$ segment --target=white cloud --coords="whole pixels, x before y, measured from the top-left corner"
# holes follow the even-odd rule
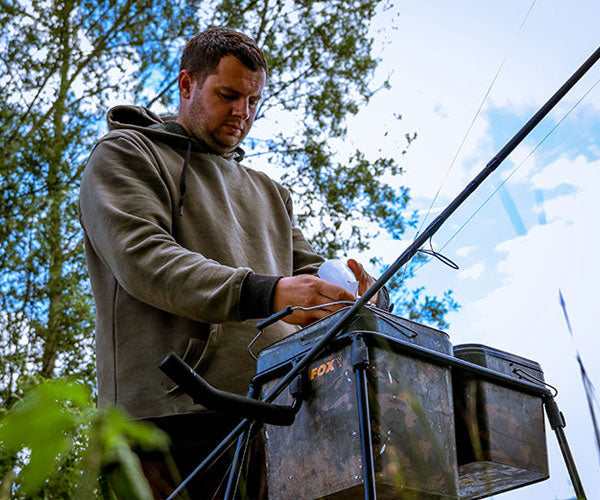
[[[497,151],[494,144],[509,140],[530,115],[550,97],[598,45],[599,2],[548,0],[536,3],[451,171],[447,171],[471,121],[531,2],[512,0],[494,3],[471,0],[398,3],[398,18],[393,10],[384,13],[376,26],[390,42],[383,51],[380,75],[392,74],[392,90],[375,95],[368,108],[349,124],[350,140],[373,155],[384,154],[397,158],[407,171],[398,181],[409,187],[419,209],[427,208],[438,189],[442,190],[435,206],[442,206],[457,194]],[[558,401],[569,422],[566,432],[590,499],[600,492],[600,478],[589,418],[571,342],[558,302],[558,287],[563,290],[579,346],[596,387],[600,386],[600,341],[595,303],[600,287],[600,261],[594,254],[600,240],[597,217],[600,207],[600,163],[597,131],[590,128],[585,149],[588,155],[596,154],[595,160],[566,155],[548,164],[550,140],[533,153],[510,178],[510,192],[529,232],[518,239],[505,229],[506,214],[497,196],[478,215],[448,250],[468,262],[469,268],[457,274],[443,266],[428,265],[417,272],[416,280],[433,294],[451,287],[462,309],[449,315],[453,343],[473,342],[487,344],[540,362],[548,381],[561,389]],[[553,435],[549,435],[551,480],[496,497],[500,499],[569,498],[573,493]],[[445,232],[450,234],[506,176],[532,152],[534,140],[517,148],[498,172],[446,225]],[[540,139],[600,77],[600,63],[559,104],[536,133]],[[398,243],[381,239],[375,242],[373,252],[390,263],[401,253]],[[574,126],[585,132],[585,122],[573,113],[551,136],[568,138]],[[578,108],[595,117],[600,109],[600,92],[597,87]],[[406,131],[419,133],[405,156],[401,156]],[[566,140],[553,146],[558,152],[574,145]],[[542,209],[547,223],[538,226]],[[544,202],[532,193],[542,191]],[[403,114],[399,122],[392,113]],[[512,119],[502,123],[503,115]]]
[[[474,246],[465,246],[458,248],[455,252],[455,254],[459,257],[464,258],[466,257],[473,252],[477,248]]]
[[[534,187],[542,189],[550,190],[564,184],[569,184],[579,190],[589,188],[594,191],[597,185],[590,185],[600,180],[600,160],[589,162],[582,154],[573,159],[562,156],[544,168],[545,169],[531,178]],[[582,207],[572,206],[574,210]]]
[[[480,262],[470,267],[459,272],[458,275],[460,279],[468,279],[475,280],[481,277],[484,270],[484,264]]]
[[[378,21],[379,37],[385,35],[390,43],[383,49],[379,75],[391,74],[392,91],[381,91],[350,125],[351,137],[359,145],[373,154],[383,153],[399,159],[404,145],[404,133],[417,131],[418,137],[401,161],[407,173],[398,181],[410,186],[413,197],[433,197],[443,179],[474,116],[530,5],[516,0],[494,4],[463,0],[459,2],[438,1],[399,5],[395,31],[390,25],[394,12],[387,10]],[[484,111],[491,106],[527,115],[545,102],[597,46],[597,30],[598,6],[596,2],[548,0],[535,6],[492,88],[488,99],[442,188],[442,196],[448,199],[455,196],[465,184],[495,153],[487,134],[490,128]],[[552,115],[557,119],[600,77],[600,67],[594,69],[559,105]],[[527,177],[536,166],[531,158],[517,171],[515,182]],[[594,92],[584,101],[600,109],[600,92]],[[523,145],[512,155],[516,164],[529,152]],[[402,113],[401,122],[392,117],[392,113]],[[505,130],[507,141],[516,130]]]

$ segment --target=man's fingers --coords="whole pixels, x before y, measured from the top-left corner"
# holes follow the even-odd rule
[[[362,294],[375,280],[366,272],[364,268],[360,263],[353,259],[348,259],[347,264],[350,269],[353,273],[360,285],[367,285],[366,289],[361,291]]]
[[[355,297],[344,289],[333,284],[311,275],[301,275],[299,276],[281,278],[276,284],[273,301],[273,308],[276,313],[287,306],[318,307],[309,311],[298,310],[283,320],[286,322],[304,326],[339,309],[345,305],[319,307],[332,302],[343,301],[354,301]]]
[[[359,294],[362,295],[375,283],[375,279],[368,274],[360,263],[354,259],[348,259],[347,264],[359,282]],[[369,300],[373,303],[376,303],[377,298],[378,294],[374,294],[376,295]]]
[[[355,276],[357,280],[361,281],[360,280],[362,276],[365,272],[363,267],[359,262],[354,259],[349,259],[348,258],[347,263],[348,266]]]
[[[357,299],[349,292],[343,288],[333,284],[327,281],[318,278],[317,289],[320,295],[325,299],[322,303],[340,301],[353,301]]]
[[[292,324],[302,326],[307,326],[318,320],[319,320],[331,314],[331,312],[323,309],[313,309],[315,310],[308,311],[296,310],[292,315],[285,317],[282,321]]]
[[[325,306],[329,303],[343,301],[353,302],[357,299],[349,292],[341,287],[312,275],[300,275],[281,278],[276,284],[273,301],[273,308],[275,313],[289,305],[294,307],[299,306],[306,308],[316,307],[308,311],[298,310],[284,319],[285,322],[305,326],[328,315],[344,307],[345,303],[333,306]],[[369,287],[374,283],[374,279],[365,271],[362,265],[353,259],[348,259],[348,265],[359,283],[359,293],[364,294]],[[376,297],[370,299],[375,303]]]

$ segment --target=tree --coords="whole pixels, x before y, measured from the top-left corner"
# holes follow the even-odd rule
[[[201,7],[199,3],[188,2],[183,6],[148,1],[92,2],[23,2],[3,0],[0,19],[2,60],[0,67],[3,158],[0,163],[2,198],[0,206],[0,244],[2,325],[0,375],[0,402],[10,405],[19,388],[18,379],[28,373],[38,373],[44,377],[71,375],[93,383],[93,304],[87,282],[80,227],[77,221],[77,187],[86,157],[98,133],[100,120],[109,99],[140,93],[135,67],[143,74],[158,61],[168,57],[175,41],[196,28],[193,13]]]
[[[187,39],[206,26],[221,25],[240,29],[255,37],[266,52],[270,66],[269,87],[259,113],[259,123],[290,115],[297,125],[278,129],[267,141],[250,143],[253,162],[265,159],[285,170],[281,180],[292,190],[297,202],[299,222],[311,236],[315,247],[328,257],[367,247],[371,234],[359,230],[359,219],[399,236],[415,219],[403,216],[410,196],[406,188],[395,191],[382,180],[387,174],[398,175],[402,170],[392,158],[367,159],[359,150],[340,158],[330,145],[346,137],[345,120],[374,94],[373,73],[378,61],[372,55],[371,19],[387,0],[294,0],[231,0],[172,2],[144,0],[79,1],[0,0],[0,116],[2,124],[0,170],[0,308],[0,404],[11,407],[28,373],[48,378],[66,374],[93,384],[93,304],[86,276],[81,233],[77,220],[77,186],[87,156],[102,127],[102,116],[110,102],[149,103],[159,91],[165,91],[153,110],[174,108],[177,91],[171,83],[177,74],[179,52]],[[455,305],[450,297],[422,304],[432,320],[442,324],[445,311]]]

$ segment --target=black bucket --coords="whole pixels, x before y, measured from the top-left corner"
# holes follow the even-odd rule
[[[449,368],[411,357],[395,348],[395,338],[450,355],[452,347],[445,333],[372,308],[364,308],[325,352],[307,368],[307,377],[312,396],[303,405],[293,425],[287,428],[265,425],[269,495],[275,498],[346,500],[364,498],[362,460],[355,381],[348,336],[361,331],[369,348],[368,386],[377,497],[383,499],[458,500],[457,475],[451,377]],[[337,319],[341,313],[337,313],[264,350],[259,357],[259,372],[281,365],[306,351]],[[275,402],[289,405],[291,396],[284,391]],[[265,383],[264,391],[269,391],[278,379]]]
[[[479,379],[476,375],[464,373],[454,377],[453,382],[459,487],[460,497],[466,499],[481,498],[544,480],[549,477],[543,406],[541,398]],[[538,363],[491,347],[477,344],[466,344],[453,347],[455,357],[522,380],[543,385],[543,373]]]

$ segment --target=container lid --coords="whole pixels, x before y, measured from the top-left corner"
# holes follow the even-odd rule
[[[342,330],[336,338],[342,337],[354,332],[361,333],[369,333],[389,340],[398,339],[409,342],[447,354],[452,354],[452,347],[447,334],[439,330],[399,317],[375,307],[365,306],[358,311],[354,317]],[[344,308],[277,342],[263,349],[258,355],[257,372],[262,372],[292,361],[306,352],[332,327],[348,309]]]
[[[469,361],[472,356],[480,356],[497,358],[512,363],[518,364],[529,369],[542,372],[540,364],[532,360],[492,347],[480,344],[469,343],[471,344],[463,344],[454,346],[453,349],[455,357]]]

